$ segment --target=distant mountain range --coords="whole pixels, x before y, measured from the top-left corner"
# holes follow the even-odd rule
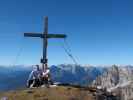
[[[60,65],[56,65],[58,66],[52,65],[50,68],[52,79],[54,82],[69,83],[73,84],[86,85],[90,84],[93,80],[95,80],[97,76],[101,75],[104,71],[105,68],[101,67],[86,66],[78,65],[66,64],[62,64]],[[0,91],[12,90],[15,89],[24,88],[26,85],[26,83],[28,76],[32,69],[32,67],[28,66],[18,65],[13,67],[7,66],[0,66]]]
[[[81,65],[65,64],[62,64],[58,65],[52,65],[50,68],[52,79],[55,82],[68,83],[82,85],[88,85],[93,84],[98,85],[104,88],[108,88],[108,90],[118,87],[122,86],[124,84],[129,83],[133,81],[133,66],[97,66]],[[30,72],[32,71],[32,67],[30,66],[29,66],[18,65],[13,67],[9,66],[0,66],[0,91],[6,90],[10,90],[14,89],[23,88],[26,86],[26,82]]]
[[[50,68],[52,79],[55,82],[67,83],[79,85],[90,85],[99,87],[105,89],[106,87],[107,91],[108,91],[112,92],[120,96],[122,98],[119,100],[132,100],[133,98],[133,66],[127,65],[129,66],[115,66],[117,65],[109,66],[98,66],[80,65],[66,64],[63,64],[59,65],[52,65]],[[28,76],[32,70],[32,67],[28,66],[19,65],[17,66],[12,67],[8,66],[0,66],[0,91],[4,91],[18,89],[25,88]]]
[[[51,72],[53,81],[55,81],[65,83],[78,84],[83,85],[87,85],[92,82],[92,81],[96,79],[96,77],[102,74],[104,70],[104,68],[100,67],[96,67],[88,66],[90,67],[78,65],[66,64],[68,65],[61,64],[63,65],[54,66],[54,65],[50,67]]]
[[[32,69],[21,66],[9,67],[8,67],[0,66],[0,91],[7,90],[15,89],[20,88],[26,87],[25,86],[25,84],[28,76],[31,71],[31,70]]]

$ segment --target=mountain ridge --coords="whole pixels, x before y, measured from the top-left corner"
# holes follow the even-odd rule
[[[62,64],[57,66],[55,65],[51,66],[50,68],[52,79],[55,82],[69,83],[73,84],[88,85],[91,81],[95,79],[96,77],[97,76],[103,72],[102,68],[98,68],[98,69],[94,67],[84,67],[79,65],[75,67],[75,71],[73,71],[73,66],[75,65],[68,64],[70,65]],[[3,76],[1,77],[0,78],[0,91],[7,90],[17,89],[18,88],[25,87],[27,79],[28,79],[28,76],[31,71],[33,67],[31,66],[25,67],[27,66],[22,66],[16,65],[18,66],[11,67],[7,67],[1,66],[0,69],[0,76]],[[1,86],[5,85],[4,86],[4,87]],[[8,81],[11,80],[10,82]]]

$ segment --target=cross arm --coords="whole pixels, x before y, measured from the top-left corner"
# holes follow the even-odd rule
[[[27,37],[38,37],[42,38],[43,36],[43,34],[39,33],[24,33],[24,36]]]
[[[37,37],[44,38],[46,36],[44,34],[38,33],[24,33],[24,36],[27,37]],[[68,35],[62,34],[47,34],[47,38],[66,38],[67,36]]]
[[[64,34],[49,34],[48,33],[47,38],[66,38],[68,36]]]

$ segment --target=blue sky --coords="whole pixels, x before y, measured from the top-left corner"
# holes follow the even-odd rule
[[[37,38],[24,38],[23,35],[24,32],[43,32],[43,16],[49,16],[49,33],[64,33],[68,35],[67,40],[71,48],[72,52],[79,64],[92,64],[96,65],[105,64],[133,64],[133,5],[133,0],[0,0],[0,64],[2,65],[23,64],[38,64],[42,53],[42,46],[41,39]],[[61,47],[63,40],[51,39],[53,40],[49,40],[48,54],[49,60],[49,64],[73,63],[71,59],[66,55],[64,51]],[[21,46],[22,48],[21,53],[17,60],[15,60]]]

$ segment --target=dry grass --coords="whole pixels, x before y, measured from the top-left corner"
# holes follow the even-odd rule
[[[55,87],[53,88],[46,88],[30,89],[24,90],[12,91],[5,93],[0,93],[0,98],[4,97],[8,97],[9,100],[94,100],[92,95],[89,91],[81,90],[76,88],[68,87]]]

